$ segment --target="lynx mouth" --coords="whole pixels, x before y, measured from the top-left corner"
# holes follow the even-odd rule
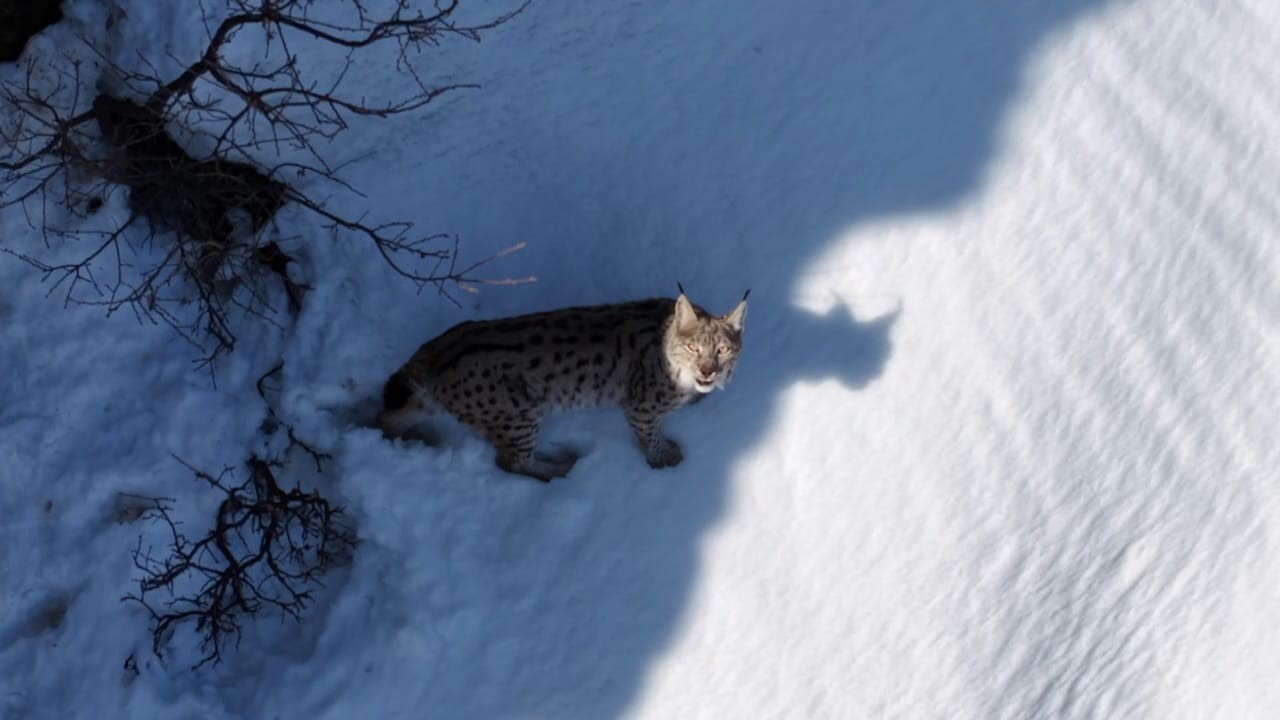
[[[695,389],[701,393],[709,393],[716,388],[716,384],[714,380],[708,380],[706,381],[696,378],[694,380]]]

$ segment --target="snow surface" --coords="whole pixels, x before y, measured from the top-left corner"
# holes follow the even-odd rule
[[[527,248],[487,267],[493,277],[539,276],[536,283],[463,294],[461,309],[399,281],[368,247],[286,209],[280,228],[313,288],[300,319],[284,331],[243,319],[239,349],[218,366],[216,388],[169,329],[62,303],[28,266],[0,257],[0,576],[0,718],[1280,718],[1280,508],[1277,394],[1280,390],[1280,78],[1280,5],[1271,0],[1125,0],[657,3],[543,0],[478,44],[447,43],[424,58],[437,77],[483,84],[409,117],[361,122],[331,152],[335,162],[362,157],[346,175],[368,197],[335,194],[333,207],[458,234],[467,260],[525,241]],[[484,442],[467,435],[441,450],[386,440],[348,420],[419,343],[461,319],[672,293],[677,280],[708,308],[723,311],[752,287],[745,351],[731,387],[672,420],[688,459],[676,470],[650,471],[616,412],[569,414],[551,423],[546,438],[591,448],[569,477],[546,486],[499,473]],[[289,478],[337,497],[358,522],[361,545],[301,625],[261,618],[221,664],[192,671],[197,638],[180,628],[163,661],[151,656],[146,614],[119,598],[137,588],[129,550],[163,534],[118,512],[119,492],[170,496],[192,530],[206,526],[218,499],[173,459],[212,469],[237,465],[255,447],[265,410],[253,381],[283,357],[282,412],[303,437],[334,456],[319,476],[295,461]],[[174,4],[116,0],[125,13],[109,33],[97,1],[70,0],[67,18],[27,48],[51,65],[79,34],[108,38],[112,58],[170,69],[196,54],[205,30]],[[0,213],[4,247],[33,252],[43,247],[18,210]],[[370,59],[350,79],[375,95],[401,82],[388,64]],[[105,215],[122,218],[124,199],[113,198]]]

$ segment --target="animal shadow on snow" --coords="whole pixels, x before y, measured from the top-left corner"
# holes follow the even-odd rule
[[[588,532],[566,545],[556,536],[521,538],[560,560],[547,563],[526,605],[479,608],[493,623],[462,656],[501,636],[509,674],[481,664],[451,666],[447,693],[455,717],[616,717],[631,712],[653,666],[685,624],[706,532],[725,517],[735,462],[756,450],[777,418],[779,397],[796,383],[834,380],[854,391],[875,381],[892,359],[891,335],[897,314],[858,319],[841,307],[820,315],[795,307],[791,296],[816,258],[836,239],[863,223],[945,208],[975,192],[997,145],[1002,118],[1019,91],[1023,66],[1045,35],[1101,4],[1104,0],[997,0],[976,5],[935,0],[805,0],[790,4],[748,0],[733,4],[672,4],[664,9],[626,2],[605,14],[635,20],[564,41],[536,5],[507,29],[519,54],[500,73],[527,72],[486,86],[485,93],[506,94],[496,119],[469,117],[491,154],[470,159],[477,175],[506,173],[499,212],[511,228],[533,228],[559,251],[544,261],[532,254],[522,268],[541,278],[508,307],[486,307],[482,317],[672,293],[681,279],[694,301],[717,313],[727,311],[748,285],[752,288],[743,352],[730,387],[672,417],[667,431],[685,447],[685,462],[674,470],[617,469],[622,453],[589,452],[566,478],[541,487],[540,507],[586,507]],[[583,297],[578,278],[617,274],[618,297]],[[628,436],[621,419],[590,428],[616,446]],[[538,105],[541,97],[572,98],[580,87],[585,96],[580,109]],[[554,14],[591,16],[600,6],[577,0]],[[664,277],[626,278],[628,267],[671,268]],[[572,436],[543,439],[595,442],[570,422]],[[725,662],[772,662],[776,658],[725,658]],[[580,55],[581,75],[563,58]],[[546,112],[555,114],[556,132],[547,132]],[[725,33],[730,18],[743,32]],[[853,472],[832,482],[857,482]],[[624,461],[643,466],[638,452]],[[836,288],[856,298],[859,288]]]

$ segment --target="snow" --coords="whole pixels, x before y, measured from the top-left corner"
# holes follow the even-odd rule
[[[539,2],[477,44],[454,42],[429,50],[429,73],[483,84],[410,116],[360,121],[330,152],[365,198],[334,193],[331,207],[457,234],[467,261],[528,243],[484,268],[492,278],[538,276],[538,282],[459,294],[461,308],[399,280],[368,247],[287,208],[277,224],[311,289],[300,318],[284,330],[242,318],[240,346],[218,365],[215,386],[169,329],[64,303],[27,265],[0,257],[0,509],[0,717],[347,718],[772,718],[1270,718],[1280,715],[1280,540],[1276,398],[1280,392],[1280,210],[1270,190],[1280,184],[1279,6],[1266,0],[946,2],[613,3]],[[674,470],[649,470],[616,412],[558,416],[544,437],[589,449],[570,476],[546,486],[500,473],[482,439],[460,432],[443,449],[387,440],[351,420],[419,344],[459,320],[672,293],[678,280],[707,308],[725,312],[751,286],[745,351],[730,387],[671,419],[687,460]],[[189,528],[206,527],[218,500],[173,458],[216,471],[258,449],[265,407],[253,383],[283,358],[281,411],[302,437],[333,455],[320,475],[295,456],[288,478],[336,497],[356,521],[361,544],[300,625],[262,616],[221,664],[193,670],[198,638],[181,627],[162,661],[151,654],[146,613],[119,599],[138,587],[129,551],[163,533],[120,512],[118,493],[169,496]],[[197,52],[204,28],[150,2],[118,0],[123,13],[108,33],[114,58],[169,63]],[[99,3],[80,0],[27,50],[52,64],[77,34],[106,33]],[[4,246],[24,253],[44,248],[19,210],[0,212]],[[373,93],[395,91],[389,65],[369,60],[348,79]],[[103,212],[122,218],[120,196]]]

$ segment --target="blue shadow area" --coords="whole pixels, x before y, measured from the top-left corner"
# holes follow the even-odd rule
[[[700,544],[726,507],[731,466],[764,437],[783,391],[798,382],[834,379],[855,390],[875,380],[892,359],[893,316],[860,321],[841,309],[818,316],[792,306],[791,295],[806,267],[838,237],[860,223],[946,207],[977,191],[998,145],[1002,119],[1018,96],[1022,68],[1044,39],[1105,0],[949,2],[942,0],[828,0],[642,3],[567,0],[537,4],[487,40],[480,57],[485,88],[425,122],[421,133],[441,133],[443,156],[461,131],[470,142],[460,175],[424,181],[421,194],[434,202],[433,227],[464,230],[466,242],[530,243],[513,267],[540,277],[530,290],[485,298],[461,317],[493,317],[563,306],[674,294],[677,279],[710,311],[726,312],[748,286],[753,289],[742,362],[728,391],[685,411],[672,433],[686,448],[685,465],[635,482],[586,457],[570,477],[547,488],[547,504],[570,498],[590,503],[592,549],[578,549],[544,578],[545,595],[526,619],[501,621],[515,647],[556,649],[544,657],[517,659],[534,665],[497,694],[453,693],[458,717],[619,717],[630,711],[653,663],[678,630],[695,582]],[[768,662],[768,658],[731,658],[725,662]],[[626,433],[620,420],[602,431]],[[597,298],[600,286],[617,294]]]

